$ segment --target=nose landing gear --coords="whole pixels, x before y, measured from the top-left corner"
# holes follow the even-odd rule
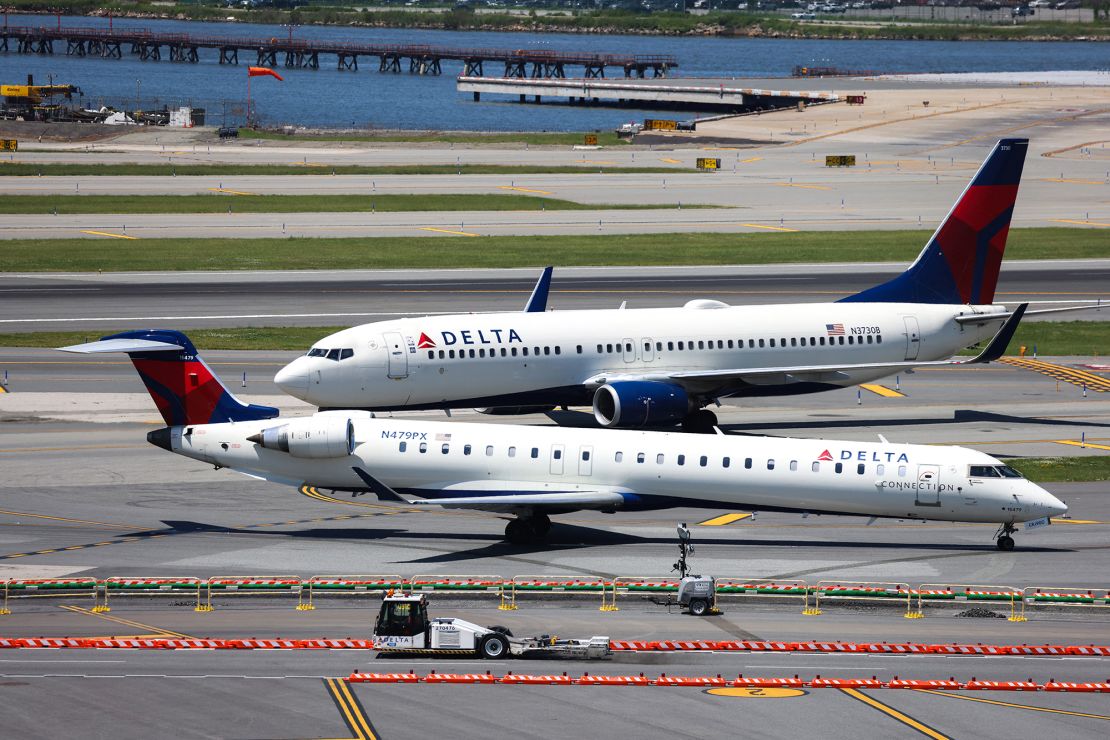
[[[551,522],[548,516],[542,513],[532,514],[532,515],[511,520],[505,526],[505,537],[508,542],[515,545],[524,545],[542,542],[546,537],[550,529]]]
[[[1014,539],[1010,536],[1017,531],[1012,523],[1006,523],[1001,525],[999,529],[996,533],[996,545],[999,550],[1008,552],[1013,550],[1015,545]]]

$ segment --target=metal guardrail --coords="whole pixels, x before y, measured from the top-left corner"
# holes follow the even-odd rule
[[[1009,622],[1027,622],[1024,611],[1025,604],[1022,590],[1008,586],[967,584],[963,585],[947,584],[923,584],[916,590],[918,609],[918,613],[923,615],[922,604],[924,600],[986,601],[991,602],[1008,602],[1010,606]]]
[[[66,577],[64,578],[18,579],[9,579],[4,582],[4,590],[3,605],[0,609],[0,614],[10,614],[10,599],[47,598],[92,598],[94,610],[98,603],[100,583],[93,577]]]
[[[596,593],[601,595],[601,610],[606,612],[606,592],[608,584],[604,578],[596,576],[570,575],[551,576],[547,575],[526,575],[513,577],[508,583],[509,599],[505,599],[503,587],[500,610],[514,610],[518,608],[516,602],[518,591],[549,594],[567,594]]]
[[[867,600],[879,600],[886,601],[904,599],[906,603],[905,618],[920,618],[922,614],[912,608],[912,600],[913,592],[908,583],[896,582],[838,581],[820,581],[810,590],[814,595],[814,607],[809,606],[808,593],[803,614],[810,615],[821,615],[821,600],[840,599],[856,601]]]
[[[206,583],[207,600],[203,606],[198,607],[198,611],[214,611],[212,601],[214,597],[236,597],[258,595],[297,595],[299,605],[303,583],[298,576],[216,576],[208,579]]]
[[[312,577],[303,583],[301,591],[301,599],[296,608],[301,611],[310,611],[315,609],[315,599],[319,596],[337,594],[345,596],[374,595],[393,590],[403,590],[408,582],[401,575],[319,575]],[[307,592],[307,602],[303,597]]]
[[[1049,605],[1060,606],[1105,608],[1110,607],[1110,588],[1091,589],[1084,587],[1026,587],[1022,593],[1022,602],[1031,606]]]
[[[111,610],[109,602],[111,598],[130,596],[178,596],[186,594],[195,597],[195,611],[203,611],[201,590],[206,583],[199,578],[191,577],[109,577],[99,584],[102,595],[102,602],[93,608],[93,612],[107,612]]]
[[[672,576],[621,576],[613,579],[609,584],[610,594],[610,600],[607,605],[603,600],[602,611],[619,611],[616,601],[618,593],[628,594],[637,593],[643,594],[648,593],[677,593],[679,578]]]

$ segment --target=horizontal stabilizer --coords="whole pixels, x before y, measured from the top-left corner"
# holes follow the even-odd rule
[[[135,338],[119,338],[115,339],[103,339],[98,341],[58,348],[61,351],[86,354],[103,353],[121,353],[167,351],[173,351],[185,349],[182,345],[165,342]]]
[[[1013,337],[1020,322],[1029,304],[1023,303],[1016,309],[999,330],[985,349],[965,364],[979,364],[988,363],[998,359],[1002,356]]]

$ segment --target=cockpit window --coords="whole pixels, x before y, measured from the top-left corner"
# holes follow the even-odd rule
[[[327,359],[337,361],[338,362],[341,349],[330,349],[326,355]]]
[[[328,350],[321,348],[317,348],[313,347],[315,348],[311,348],[307,354],[308,357],[323,357],[328,354]]]
[[[969,468],[969,476],[975,478],[998,478],[1003,476],[993,466],[981,465],[971,465]]]
[[[340,351],[339,359],[344,360],[349,358],[353,356],[353,349],[349,348],[345,348]]]
[[[1005,478],[1023,478],[1022,474],[1016,470],[1006,465],[996,466],[996,470]]]
[[[353,349],[349,348],[336,349],[312,348],[307,354],[308,357],[322,357],[334,361],[339,361],[347,359],[353,356]]]

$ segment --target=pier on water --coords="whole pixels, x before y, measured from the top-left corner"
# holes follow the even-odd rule
[[[602,79],[608,70],[621,70],[626,78],[664,77],[679,64],[672,55],[614,54],[542,50],[481,48],[456,48],[425,45],[371,44],[273,37],[269,38],[234,37],[152,32],[142,29],[8,26],[0,26],[0,52],[40,55],[63,53],[70,56],[121,59],[125,54],[146,61],[166,60],[182,63],[199,63],[202,50],[215,50],[219,64],[238,65],[241,60],[258,66],[318,69],[322,61],[334,57],[337,70],[359,70],[359,60],[376,60],[379,72],[405,72],[422,75],[440,75],[443,61],[462,62],[464,76],[483,76],[487,66],[493,65],[506,78],[566,78],[568,68],[582,70],[580,77]]]

